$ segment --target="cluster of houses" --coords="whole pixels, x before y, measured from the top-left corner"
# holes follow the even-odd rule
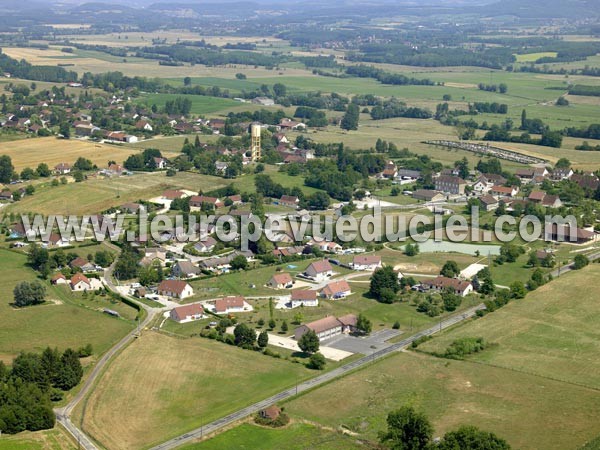
[[[73,292],[78,292],[95,291],[103,288],[103,283],[99,279],[91,277],[89,278],[82,273],[75,273],[69,280],[62,273],[58,273],[51,277],[51,283],[55,285],[68,285]]]

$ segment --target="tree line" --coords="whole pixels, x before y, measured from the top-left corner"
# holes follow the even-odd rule
[[[55,423],[55,417],[52,406],[52,402],[62,399],[64,391],[68,391],[79,384],[83,374],[79,352],[68,348],[61,353],[56,349],[47,348],[40,354],[22,352],[14,359],[10,370],[0,361],[0,430],[5,433],[14,434],[27,430],[34,431],[52,428]],[[87,348],[84,353],[91,353],[91,349]]]

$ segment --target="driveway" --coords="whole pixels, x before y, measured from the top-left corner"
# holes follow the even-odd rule
[[[402,333],[398,330],[390,329],[383,329],[370,334],[369,336],[361,337],[346,335],[340,335],[324,341],[323,340],[322,345],[332,348],[352,353],[358,353],[366,355],[369,355],[390,345],[386,342]]]
[[[283,336],[277,334],[269,333],[269,344],[275,346],[285,348],[294,351],[301,352],[295,339]],[[326,345],[321,344],[319,350],[325,358],[335,361],[340,361],[352,355],[352,352],[326,346]]]

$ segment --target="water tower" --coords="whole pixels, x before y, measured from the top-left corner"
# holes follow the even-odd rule
[[[261,157],[261,133],[262,129],[260,124],[251,124],[251,153],[252,161],[258,161]]]

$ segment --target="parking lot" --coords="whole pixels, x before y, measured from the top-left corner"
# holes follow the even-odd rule
[[[352,353],[360,353],[365,355],[369,355],[390,345],[387,341],[401,334],[401,330],[387,329],[374,332],[368,336],[362,337],[347,335],[339,335],[327,340],[322,341],[321,345]]]

